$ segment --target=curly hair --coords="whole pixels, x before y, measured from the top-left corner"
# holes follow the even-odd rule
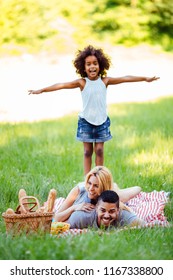
[[[89,56],[94,56],[97,58],[100,70],[99,69],[99,74],[101,77],[106,76],[107,72],[105,71],[108,70],[111,64],[110,58],[106,55],[104,54],[103,50],[99,48],[97,49],[90,45],[82,50],[78,50],[76,56],[75,61],[74,59],[73,64],[76,69],[76,73],[79,74],[80,74],[81,77],[86,77],[87,75],[85,71],[85,59]]]

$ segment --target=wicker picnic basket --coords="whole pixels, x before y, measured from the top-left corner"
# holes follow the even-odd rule
[[[10,214],[9,215],[7,211],[2,214],[2,216],[4,219],[6,227],[6,231],[8,235],[9,233],[13,235],[19,234],[23,232],[27,233],[25,234],[36,232],[40,232],[49,233],[51,228],[51,224],[53,215],[53,212],[45,212],[45,208],[43,212],[43,207],[41,207],[37,198],[33,196],[23,196],[19,201],[19,205],[14,213]]]

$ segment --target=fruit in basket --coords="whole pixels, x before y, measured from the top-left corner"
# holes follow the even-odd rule
[[[52,222],[51,227],[51,233],[52,235],[56,235],[56,234],[64,232],[68,230],[69,230],[70,226],[70,224],[63,222]]]

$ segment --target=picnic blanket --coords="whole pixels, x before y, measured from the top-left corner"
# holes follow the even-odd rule
[[[167,202],[168,204],[169,198],[169,193],[162,191],[153,191],[148,193],[144,192],[141,192],[133,198],[129,200],[127,204],[132,210],[132,211],[136,213],[138,217],[142,219],[146,222],[146,226],[152,226],[156,225],[163,226],[168,226],[169,224],[164,214],[164,209]]]
[[[139,218],[143,219],[146,223],[145,227],[161,226],[164,227],[169,226],[169,222],[168,222],[166,217],[164,214],[164,209],[167,202],[168,204],[170,193],[163,191],[157,191],[155,190],[151,192],[141,192],[133,198],[128,201],[127,204],[131,209]],[[65,232],[61,234],[60,235],[60,236],[75,235],[88,232],[87,231],[87,229],[70,229]],[[54,206],[54,212],[57,212],[65,199],[65,198],[61,197],[56,199]]]

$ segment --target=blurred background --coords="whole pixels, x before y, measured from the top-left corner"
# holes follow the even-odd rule
[[[59,117],[74,111],[79,111],[81,106],[80,92],[78,90],[62,91],[34,96],[28,96],[27,90],[41,88],[57,82],[69,81],[77,78],[72,62],[75,56],[76,51],[90,44],[102,48],[111,57],[112,65],[108,73],[109,76],[130,75],[160,76],[160,80],[151,84],[146,83],[118,85],[108,89],[108,103],[151,100],[164,95],[172,95],[173,91],[173,0],[94,0],[68,0],[68,2],[59,0],[0,0],[0,117],[0,121],[16,122],[21,121],[34,121]]]

